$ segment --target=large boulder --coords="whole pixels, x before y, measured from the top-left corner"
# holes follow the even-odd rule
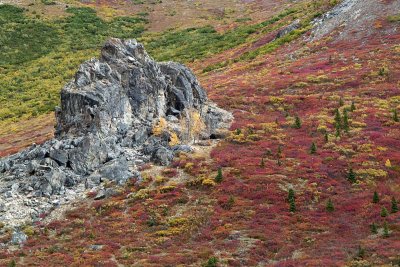
[[[158,63],[149,56],[142,45],[135,40],[110,39],[104,46],[99,59],[91,59],[81,65],[74,78],[61,90],[61,106],[56,109],[57,124],[55,131],[55,138],[41,145],[35,145],[28,149],[0,161],[0,200],[13,197],[9,194],[2,196],[3,192],[10,193],[11,184],[19,183],[12,193],[22,199],[32,196],[51,199],[50,203],[59,203],[58,199],[69,192],[68,199],[81,190],[98,186],[106,180],[122,184],[132,177],[141,178],[137,173],[137,165],[152,160],[158,164],[169,165],[176,151],[176,143],[170,144],[171,135],[181,136],[180,119],[190,110],[195,110],[204,122],[205,126],[201,136],[208,137],[217,133],[219,129],[228,127],[233,116],[209,101],[206,93],[191,70],[179,63],[170,62]],[[153,126],[163,120],[168,123],[168,131],[153,135]],[[25,211],[22,207],[23,200],[15,203],[23,214],[38,214],[33,209]],[[0,221],[12,222],[12,212],[7,212],[7,219],[0,212]],[[49,206],[43,204],[44,209]]]

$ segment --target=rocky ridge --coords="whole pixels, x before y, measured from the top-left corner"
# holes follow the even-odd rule
[[[357,40],[377,34],[392,35],[397,31],[397,27],[391,27],[385,28],[380,25],[382,22],[386,21],[389,15],[396,15],[400,9],[400,1],[387,1],[365,0],[343,0],[331,10],[320,17],[316,18],[313,22],[313,29],[311,34],[310,41],[320,40],[322,38],[330,34],[336,30],[337,34],[336,41],[343,41],[351,39],[357,39]]]
[[[103,181],[111,181],[120,185],[133,178],[140,181],[138,166],[150,160],[162,165],[168,165],[178,151],[191,151],[190,144],[193,140],[190,127],[199,127],[192,123],[193,117],[189,115],[195,112],[203,123],[197,137],[202,139],[219,137],[220,129],[228,128],[233,116],[208,100],[206,93],[192,72],[182,64],[171,62],[157,63],[146,52],[143,45],[134,40],[111,39],[104,45],[99,59],[92,59],[82,64],[75,76],[61,91],[61,106],[56,111],[57,124],[54,138],[41,145],[33,145],[28,149],[0,160],[0,221],[9,226],[15,227],[27,222],[39,221],[43,215],[58,206],[84,197],[87,190],[95,188],[102,192],[99,198],[111,193],[101,189]],[[187,140],[185,142],[170,141],[177,137]],[[154,126],[162,129],[154,135]]]

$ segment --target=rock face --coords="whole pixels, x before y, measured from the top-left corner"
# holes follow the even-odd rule
[[[110,39],[103,48],[100,59],[91,59],[81,65],[73,80],[66,85],[61,92],[61,107],[56,110],[57,123],[55,133],[56,138],[39,146],[35,145],[24,151],[0,160],[0,221],[10,225],[17,225],[30,219],[37,220],[41,214],[58,205],[82,195],[85,189],[96,187],[106,180],[111,180],[121,184],[132,178],[141,179],[136,166],[151,160],[163,165],[168,165],[181,147],[188,151],[186,144],[171,144],[172,135],[181,136],[183,131],[181,120],[190,121],[189,111],[197,113],[205,125],[200,134],[203,138],[218,136],[219,129],[228,127],[233,116],[209,101],[205,92],[192,72],[182,64],[172,62],[157,63],[147,54],[143,46],[135,40]],[[168,127],[155,135],[152,128],[163,121],[168,123]]]

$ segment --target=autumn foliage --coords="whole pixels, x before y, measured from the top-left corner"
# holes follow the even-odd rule
[[[400,263],[400,213],[397,208],[400,196],[400,127],[395,110],[400,109],[400,37],[398,33],[390,35],[377,34],[368,38],[341,41],[333,34],[315,42],[307,42],[305,37],[283,44],[270,53],[259,54],[251,60],[228,61],[258,47],[266,40],[263,36],[191,64],[212,99],[220,106],[233,112],[235,118],[228,137],[217,144],[210,153],[179,154],[168,169],[154,171],[155,166],[143,167],[143,184],[137,184],[133,181],[112,198],[82,204],[66,214],[66,219],[35,227],[32,235],[21,249],[13,251],[0,250],[0,264],[6,265],[13,261],[30,266],[166,266],[394,266]],[[156,135],[167,127],[160,121],[153,130]],[[204,66],[214,66],[222,62],[218,68],[204,72]],[[195,131],[189,138],[197,140],[199,135]],[[383,28],[390,29],[392,24],[382,23]]]

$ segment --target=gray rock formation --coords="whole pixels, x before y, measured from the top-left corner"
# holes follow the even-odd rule
[[[310,37],[310,41],[320,40],[322,38],[330,34],[336,30],[337,34],[336,41],[346,41],[354,39],[361,39],[379,33],[386,35],[398,33],[398,27],[390,27],[388,30],[376,29],[375,24],[378,19],[387,20],[388,15],[397,15],[400,9],[400,1],[387,1],[365,0],[343,0],[328,12],[313,21],[313,29]]]
[[[15,226],[27,221],[40,219],[40,215],[57,205],[63,204],[75,198],[83,197],[85,189],[97,187],[104,181],[109,180],[121,185],[131,178],[140,179],[137,166],[150,160],[163,165],[169,165],[177,150],[191,151],[186,143],[171,147],[169,142],[172,134],[181,135],[180,118],[190,110],[196,110],[206,126],[202,132],[203,137],[217,136],[219,129],[228,127],[233,116],[209,101],[205,92],[192,72],[182,64],[172,62],[157,63],[147,54],[143,46],[134,40],[110,39],[103,48],[100,59],[91,59],[81,65],[73,80],[66,85],[61,92],[61,107],[56,110],[57,125],[54,139],[39,146],[35,145],[24,151],[0,160],[0,220],[8,225]],[[163,117],[168,123],[168,129],[157,135],[152,135],[152,129]]]
[[[27,235],[23,232],[19,230],[14,230],[12,234],[11,240],[11,244],[18,245],[22,244],[23,243],[27,240]]]

